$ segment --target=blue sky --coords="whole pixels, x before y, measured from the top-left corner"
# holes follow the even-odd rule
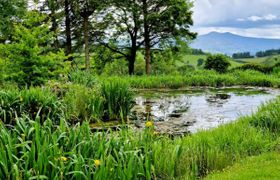
[[[254,37],[275,38],[280,39],[280,0],[194,0],[194,25],[193,30],[201,34],[205,34],[212,31],[223,32],[229,32],[240,35]]]

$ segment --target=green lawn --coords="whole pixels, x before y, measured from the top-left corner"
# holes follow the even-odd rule
[[[259,156],[253,157],[251,157],[242,161],[241,162],[236,164],[232,167],[230,167],[224,170],[224,172],[218,172],[211,175],[204,179],[213,180],[211,179],[228,180],[267,180],[267,179],[271,180],[275,179],[276,180],[280,179],[280,154],[279,152],[275,152],[273,153],[267,153]]]

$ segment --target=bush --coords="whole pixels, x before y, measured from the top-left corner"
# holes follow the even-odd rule
[[[62,115],[61,104],[57,98],[53,93],[48,90],[44,90],[37,88],[33,88],[20,91],[16,90],[12,90],[0,91],[0,102],[1,100],[0,109],[0,117],[2,121],[6,124],[14,124],[16,117],[21,117],[26,115],[33,119],[40,118],[40,121],[43,122],[47,119],[50,118],[54,121],[58,122],[61,115]]]
[[[238,67],[235,69],[244,70],[251,70],[258,71],[264,73],[271,73],[273,69],[272,67],[268,67],[260,65],[260,64],[249,63],[247,64],[240,66],[242,67]]]
[[[225,73],[228,69],[230,66],[230,62],[228,61],[228,57],[224,55],[218,54],[216,55],[212,55],[208,56],[206,61],[205,63],[205,67],[203,68],[210,70],[214,70],[220,73]]]
[[[41,22],[45,21],[46,17],[42,15],[40,15],[34,11],[32,11],[19,23],[15,25],[15,31],[12,38],[12,42],[8,44],[0,44],[0,58],[2,57],[5,62],[5,74],[7,75],[7,79],[17,82],[21,86],[35,86],[44,84],[48,79],[53,78],[57,78],[59,69],[61,68],[61,64],[66,58],[63,51],[61,51],[54,53],[50,51],[53,38],[53,34],[49,32],[49,24],[42,25]]]

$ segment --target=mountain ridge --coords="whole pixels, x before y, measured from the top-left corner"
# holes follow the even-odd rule
[[[204,51],[214,53],[222,53],[226,54],[231,55],[234,53],[241,52],[249,52],[253,55],[257,52],[272,49],[280,49],[280,39],[259,38],[253,37],[249,37],[237,35],[229,32],[222,33],[216,32],[210,32],[210,33],[203,35],[198,36],[198,38],[191,43],[191,47],[197,49],[201,49]]]

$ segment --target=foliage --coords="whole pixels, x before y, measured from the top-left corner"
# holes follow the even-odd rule
[[[205,60],[201,58],[199,60],[198,58],[197,65],[199,67],[201,67],[204,63]]]
[[[204,86],[219,87],[223,86],[244,85],[250,86],[269,87],[280,87],[280,81],[279,76],[275,75],[269,75],[265,74],[255,71],[249,71],[251,70],[243,71],[237,70],[223,74],[218,73],[214,71],[202,70],[197,70],[195,71],[187,71],[182,75],[165,75],[151,76],[149,77],[145,76],[139,77],[135,76],[131,77],[125,76],[100,77],[100,81],[122,81],[128,83],[130,87],[135,88],[148,88],[146,89],[155,88],[182,88],[192,86]]]
[[[0,10],[1,8],[0,15],[1,22],[0,25],[0,43],[5,42],[5,41],[10,39],[10,37],[12,34],[14,29],[13,28],[13,23],[18,19],[22,17],[26,11],[27,7],[27,3],[26,0],[1,0],[0,3]]]
[[[97,84],[97,79],[93,74],[92,76],[91,72],[80,71],[76,70],[78,71],[73,71],[69,73],[69,81],[73,83],[85,85],[87,87],[95,87],[93,86]]]
[[[236,69],[245,70],[253,70],[258,71],[264,73],[271,73],[273,69],[273,67],[269,67],[258,64],[251,63],[247,63],[249,64],[246,64],[236,68]]]
[[[6,124],[10,124],[11,125],[15,124],[16,117],[22,117],[26,115],[33,119],[38,119],[42,122],[50,118],[57,123],[62,115],[63,117],[61,104],[56,96],[48,90],[43,90],[39,88],[32,88],[28,90],[26,89],[21,91],[17,90],[4,90],[0,91],[0,99],[1,103],[0,108],[0,117],[2,121]]]
[[[251,58],[255,57],[251,55],[250,52],[241,52],[237,53],[234,53],[232,56],[233,59],[238,59],[247,58]]]
[[[258,57],[264,57],[269,56],[276,55],[280,54],[280,49],[270,49],[272,50],[261,51],[257,52],[256,55]]]
[[[75,85],[70,88],[64,96],[63,98],[63,102],[66,108],[66,112],[67,120],[68,118],[72,125],[73,124],[80,122],[88,121],[93,122],[100,120],[102,120],[104,112],[104,100],[97,90],[95,91],[79,85]]]
[[[278,99],[265,106],[261,107],[259,113],[255,116],[243,118],[237,122],[222,126],[213,130],[199,132],[193,135],[172,140],[162,135],[156,135],[153,127],[147,124],[146,129],[142,132],[135,132],[131,130],[121,130],[120,132],[96,133],[92,132],[88,123],[82,125],[68,126],[65,120],[61,120],[59,126],[55,126],[50,119],[41,124],[39,122],[24,118],[16,118],[14,127],[9,129],[0,123],[0,160],[1,164],[0,173],[0,179],[15,179],[19,178],[32,179],[36,178],[63,179],[136,179],[140,178],[147,179],[194,179],[201,178],[212,172],[221,170],[249,156],[253,156],[273,150],[277,147],[277,140],[279,136],[279,131],[267,131],[261,127],[253,127],[250,122],[255,121],[260,114],[265,113],[276,121],[280,119],[279,113],[275,116],[271,112],[275,111],[275,107],[280,104]]]
[[[45,17],[41,15],[36,11],[32,11],[27,14],[23,22],[19,23],[15,26],[15,32],[12,37],[13,41],[8,44],[4,44],[0,45],[1,54],[2,60],[6,62],[5,70],[8,77],[7,78],[12,80],[16,82],[21,86],[40,85],[45,83],[47,79],[52,78],[58,76],[57,71],[60,67],[60,63],[65,59],[64,52],[59,52],[55,54],[49,51],[52,39],[52,34],[48,30],[48,24],[41,25],[41,22],[45,20]]]
[[[229,57],[219,54],[215,55],[212,55],[208,56],[206,61],[205,63],[205,67],[203,68],[210,70],[212,69],[220,73],[225,73],[228,69],[228,68],[230,65],[228,58]]]
[[[104,105],[104,115],[103,120],[112,120],[116,119],[120,120],[126,120],[127,116],[128,116],[133,105],[133,97],[132,93],[129,89],[127,84],[123,82],[119,81],[113,81],[111,82],[103,82],[101,85],[101,94],[105,100]]]

